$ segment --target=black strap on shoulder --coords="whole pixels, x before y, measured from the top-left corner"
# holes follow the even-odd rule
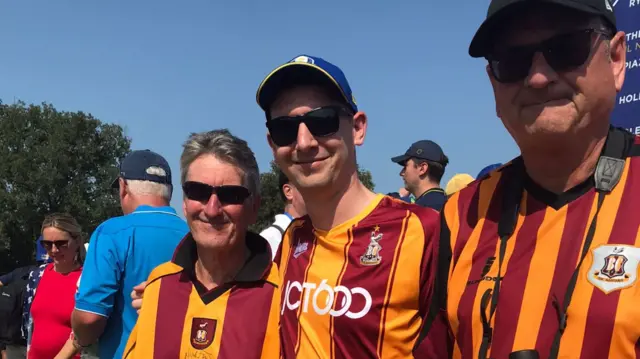
[[[430,329],[440,310],[445,310],[446,308],[448,285],[447,287],[449,268],[451,261],[452,254],[450,238],[450,230],[448,226],[443,212],[441,212],[440,219],[440,232],[437,265],[437,272],[435,276],[433,298],[429,304],[428,312],[418,337],[414,345],[415,351],[428,334]]]
[[[559,325],[550,352],[549,359],[556,359],[558,355],[562,336],[567,326],[568,314],[568,309],[577,281],[581,266],[590,249],[596,231],[597,219],[606,195],[611,192],[618,183],[623,174],[625,163],[625,159],[629,156],[634,145],[634,136],[627,131],[617,128],[612,128],[610,131],[602,153],[597,164],[594,174],[595,187],[598,195],[596,211],[589,227],[585,240],[580,258],[568,285],[562,304],[554,297],[552,302],[557,314]]]
[[[273,224],[268,227],[276,228],[281,234],[283,236],[285,231],[284,229],[274,223],[275,224]]]
[[[498,260],[498,271],[493,290],[487,289],[481,299],[480,311],[483,328],[483,334],[480,348],[478,354],[478,358],[483,359],[487,358],[487,354],[492,342],[493,336],[493,329],[491,326],[491,322],[497,308],[498,301],[502,277],[502,267],[506,251],[507,243],[515,231],[523,191],[524,167],[523,158],[519,157],[512,161],[512,164],[504,170],[503,178],[505,179],[504,190],[502,197],[501,215],[498,224],[499,247]],[[487,317],[487,307],[491,306]]]

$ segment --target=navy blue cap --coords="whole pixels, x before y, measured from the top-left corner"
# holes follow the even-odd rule
[[[343,71],[333,64],[321,58],[308,55],[300,55],[271,71],[261,83],[257,91],[256,99],[261,108],[266,112],[281,91],[289,86],[293,84],[300,85],[322,85],[335,88],[341,95],[354,112],[358,112],[357,105],[349,84]]]
[[[503,165],[500,163],[494,163],[496,164],[491,164],[485,167],[480,171],[476,177],[477,178],[481,178],[493,171],[501,167]]]
[[[164,157],[150,150],[139,150],[129,153],[121,162],[119,175],[112,184],[113,189],[119,187],[118,177],[129,180],[136,180],[149,181],[164,184],[171,185],[171,172],[169,164]],[[152,170],[151,167],[157,167],[163,170],[164,174]]]
[[[429,140],[421,140],[413,143],[407,151],[402,155],[394,157],[391,160],[396,163],[403,165],[409,158],[416,158],[438,163],[440,163],[444,168],[448,163],[448,159],[445,155],[440,146],[434,142]]]

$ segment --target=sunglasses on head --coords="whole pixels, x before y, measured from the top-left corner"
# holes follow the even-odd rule
[[[69,244],[69,240],[61,240],[53,241],[43,240],[39,243],[47,250],[51,250],[52,249],[54,245],[59,249],[63,249],[67,248]]]
[[[339,106],[324,106],[312,110],[300,116],[282,116],[271,119],[267,121],[266,125],[272,140],[277,146],[288,146],[296,141],[300,124],[304,123],[314,137],[326,137],[335,134],[339,129],[341,115],[353,115],[349,110]]]
[[[212,186],[204,183],[189,181],[184,183],[183,190],[188,199],[204,203],[208,202],[212,195],[215,193],[222,204],[242,204],[250,195],[250,191],[245,187],[237,185],[232,185]]]
[[[604,30],[586,29],[558,35],[536,44],[509,47],[488,57],[490,70],[497,81],[504,83],[511,83],[523,80],[529,75],[535,53],[540,52],[553,70],[557,72],[564,72],[573,70],[583,65],[589,57],[593,48],[592,36],[594,33],[606,36],[611,36]]]

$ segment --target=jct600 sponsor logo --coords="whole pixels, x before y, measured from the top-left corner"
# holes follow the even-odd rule
[[[370,310],[372,303],[372,298],[369,292],[365,289],[361,287],[348,288],[340,285],[333,287],[327,284],[327,280],[322,280],[319,284],[307,282],[288,281],[285,288],[284,296],[282,305],[281,314],[285,313],[285,309],[292,310],[297,310],[302,305],[302,313],[307,313],[310,306],[318,315],[329,315],[335,317],[345,316],[351,319],[358,319],[364,317]],[[364,306],[360,308],[352,308],[353,300],[358,296],[364,300]],[[342,298],[341,302],[336,304],[334,310],[334,303],[337,299],[342,292]]]

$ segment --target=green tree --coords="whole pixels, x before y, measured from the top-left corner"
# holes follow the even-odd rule
[[[259,232],[273,223],[275,215],[283,212],[285,204],[280,193],[281,190],[278,183],[278,177],[279,169],[273,160],[270,164],[270,171],[261,173],[260,177],[261,187],[261,193],[262,199],[257,221],[251,228],[254,232]],[[364,170],[358,167],[358,175],[361,182],[368,188],[373,191],[375,187],[371,174],[368,170]]]
[[[8,105],[0,103],[0,214],[0,272],[31,262],[33,258],[35,239],[39,236],[41,223],[45,215],[54,212],[67,212],[76,217],[86,234],[91,233],[102,221],[121,213],[117,197],[109,187],[118,172],[118,161],[130,151],[130,139],[125,136],[122,128],[118,125],[106,124],[83,112],[60,112],[49,104],[27,106],[24,102]]]

